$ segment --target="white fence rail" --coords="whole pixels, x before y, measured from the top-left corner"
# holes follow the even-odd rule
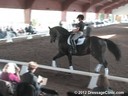
[[[13,42],[17,41],[22,40],[32,39],[36,37],[40,37],[49,36],[49,33],[47,31],[45,32],[35,34],[27,35],[28,34],[24,35],[23,35],[15,37],[7,37],[3,39],[0,39],[0,42],[5,42],[10,43],[8,42]]]
[[[99,74],[88,72],[81,71],[75,70],[71,70],[63,68],[60,68],[48,66],[40,64],[39,63],[39,68],[51,70],[56,71],[64,72],[76,74],[81,75],[88,76],[92,76],[90,77],[94,76],[98,76]],[[113,76],[108,75],[108,79],[118,81],[124,82],[128,83],[128,78],[121,77]],[[0,62],[6,63],[11,62],[24,66],[27,66],[28,64],[28,62],[23,62],[10,60],[0,59]]]

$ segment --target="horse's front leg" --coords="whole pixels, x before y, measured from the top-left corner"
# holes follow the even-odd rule
[[[66,56],[68,56],[69,64],[69,69],[72,70],[73,70],[72,61],[72,55],[70,54],[68,55]]]
[[[60,58],[61,57],[65,55],[59,52],[56,56],[53,57],[52,64],[53,67],[57,67],[56,63],[56,59]]]

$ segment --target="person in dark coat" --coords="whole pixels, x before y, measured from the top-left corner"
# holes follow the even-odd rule
[[[37,83],[38,79],[37,77],[34,73],[38,67],[38,64],[36,62],[32,61],[30,62],[29,63],[28,68],[28,72],[23,74],[21,77],[21,82],[25,82],[30,84],[34,86],[35,87],[36,95],[36,96],[40,96],[39,95],[41,91],[40,90],[41,86],[40,83],[42,82],[38,82]]]

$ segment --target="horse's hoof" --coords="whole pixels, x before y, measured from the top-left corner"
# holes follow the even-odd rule
[[[74,70],[72,65],[71,67],[70,65],[69,69],[72,70]]]
[[[57,67],[56,62],[54,61],[52,61],[52,67],[55,67],[53,68]]]
[[[52,67],[56,68],[57,66],[53,64],[52,63]]]
[[[108,68],[103,69],[105,70],[105,76],[108,76],[109,72]]]

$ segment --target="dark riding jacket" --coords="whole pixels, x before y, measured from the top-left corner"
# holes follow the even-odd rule
[[[22,82],[26,82],[33,85],[36,89],[40,89],[40,87],[37,81],[37,77],[36,77],[34,73],[33,75],[33,73],[29,71],[29,72],[26,73],[22,75],[21,80]]]
[[[78,23],[77,26],[78,28],[79,26],[79,31],[82,31],[83,33],[84,29],[85,23],[82,21]]]

